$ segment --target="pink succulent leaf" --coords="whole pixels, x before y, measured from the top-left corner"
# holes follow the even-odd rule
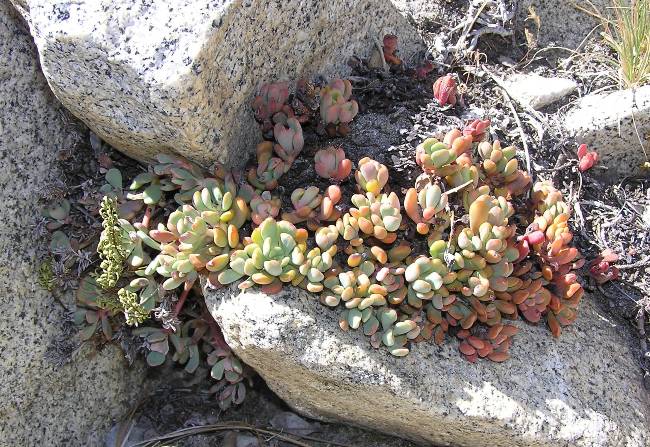
[[[587,153],[588,151],[587,146],[586,144],[582,144],[578,147],[577,152],[578,159],[582,159]]]
[[[349,100],[350,97],[352,93],[352,87],[351,83],[347,80],[345,80],[344,83],[344,88],[342,91],[343,97],[346,101]]]
[[[361,173],[363,178],[367,181],[371,180],[377,176],[377,171],[373,163],[366,163],[360,167]]]
[[[293,131],[290,129],[285,127],[281,124],[276,124],[274,127],[274,136],[276,140],[282,147],[286,149],[286,148],[291,147],[293,136]]]
[[[583,172],[592,168],[597,160],[597,154],[593,152],[592,153],[588,153],[585,155],[580,159],[578,167],[581,172]]]
[[[434,96],[438,101],[441,106],[445,106],[446,104],[455,105],[456,103],[456,82],[454,78],[450,75],[446,75],[437,79],[433,86]]]
[[[304,145],[304,138],[302,132],[298,133],[296,133],[293,138],[294,157],[301,151]]]
[[[330,123],[337,124],[339,121],[340,109],[341,111],[340,106],[335,104],[330,107],[326,110],[325,121],[325,122],[329,124]]]
[[[341,79],[336,79],[330,83],[330,87],[331,89],[340,91],[341,93],[345,92],[346,88],[346,83]]]

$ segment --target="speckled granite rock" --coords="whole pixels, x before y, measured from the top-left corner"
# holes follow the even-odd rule
[[[642,447],[650,444],[649,400],[641,382],[640,369],[620,331],[586,299],[575,327],[567,329],[559,341],[552,338],[546,328],[527,326],[517,336],[511,351],[513,358],[504,364],[481,362],[471,364],[460,358],[455,341],[438,348],[433,344],[419,344],[404,358],[394,358],[384,350],[374,350],[360,332],[343,332],[339,329],[337,312],[322,306],[314,295],[293,288],[273,297],[254,291],[240,292],[232,288],[206,294],[206,303],[221,326],[227,341],[241,359],[257,370],[275,392],[297,411],[308,416],[368,427],[428,444],[478,447],[519,446],[617,446]]]
[[[586,143],[590,150],[598,151],[599,157],[598,163],[608,168],[606,175],[615,178],[641,173],[641,166],[645,161],[649,161],[650,153],[650,85],[633,90],[624,90],[601,94],[591,94],[581,98],[567,114],[565,118],[565,126],[569,134],[575,137],[578,143]],[[647,152],[642,149],[641,140]]]
[[[571,49],[577,48],[586,36],[599,24],[598,20],[574,6],[578,4],[588,9],[587,1],[547,0],[519,0],[517,14],[517,24],[522,28],[525,24],[531,31],[536,32],[536,25],[531,21],[526,19],[530,16],[531,6],[539,18],[541,26],[537,38],[539,46],[552,45],[562,46]],[[600,12],[606,13],[606,8],[611,6],[611,0],[591,0],[592,4],[598,8]],[[591,36],[597,35],[598,29]]]
[[[577,83],[570,79],[556,77],[552,78],[545,77],[534,74],[513,74],[503,80],[504,85],[509,94],[519,102],[527,105],[536,110],[540,109],[561,99],[577,89]]]
[[[400,11],[415,22],[419,24],[425,23],[428,21],[440,21],[445,12],[451,5],[447,2],[442,2],[426,0],[391,0]]]
[[[261,136],[252,116],[250,100],[262,82],[349,71],[345,63],[352,54],[366,55],[373,49],[373,40],[390,31],[400,36],[400,51],[407,57],[418,47],[418,35],[389,0],[284,0],[271,2],[264,0],[186,0],[171,2],[36,0],[12,0],[28,20],[38,48],[44,73],[55,94],[68,109],[111,145],[138,159],[149,159],[162,151],[174,151],[207,166],[215,161],[242,164],[246,159],[242,154],[253,150]]]
[[[32,226],[39,214],[37,189],[46,187],[58,176],[54,164],[58,149],[75,146],[78,137],[68,131],[65,123],[69,117],[48,88],[37,63],[37,54],[26,26],[7,2],[0,2],[0,282],[3,300],[0,328],[0,446],[89,446],[88,436],[110,424],[112,419],[125,413],[140,392],[144,372],[142,368],[126,369],[122,353],[116,347],[108,347],[99,353],[86,346],[76,352],[72,361],[60,367],[53,365],[48,348],[60,332],[66,313],[53,298],[36,284],[37,268],[44,255],[44,242],[35,236]],[[69,295],[62,297],[65,305],[72,308],[73,297]]]

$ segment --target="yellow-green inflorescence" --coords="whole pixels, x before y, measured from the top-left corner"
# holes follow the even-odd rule
[[[124,269],[124,263],[128,255],[125,245],[127,236],[119,225],[117,199],[113,197],[105,196],[101,202],[100,213],[102,220],[103,229],[98,246],[97,251],[101,259],[101,272],[97,278],[97,282],[102,288],[107,289],[114,287],[120,278]]]

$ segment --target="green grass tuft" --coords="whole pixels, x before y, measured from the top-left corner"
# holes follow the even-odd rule
[[[585,11],[601,20],[603,28],[602,36],[607,44],[616,53],[616,57],[608,61],[617,71],[620,84],[626,88],[638,87],[650,82],[650,0],[612,0],[612,6],[608,8],[609,12],[606,16],[595,8],[594,4],[589,3],[593,11]]]

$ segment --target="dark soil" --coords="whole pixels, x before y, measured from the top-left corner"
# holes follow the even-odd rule
[[[137,442],[184,428],[240,422],[261,429],[265,428],[285,434],[313,446],[386,447],[416,447],[414,443],[378,433],[340,424],[333,424],[301,418],[297,420],[308,429],[301,431],[292,430],[293,424],[289,425],[277,419],[290,413],[296,418],[289,407],[267,388],[263,381],[258,377],[255,381],[255,386],[250,390],[244,403],[237,407],[222,411],[215,400],[210,398],[201,384],[190,380],[187,375],[177,370],[157,371],[150,376],[150,383],[159,385],[151,387],[146,396],[135,409],[133,415],[115,426],[107,439],[114,442],[126,428],[133,424],[129,438],[129,442]],[[259,445],[274,447],[285,447],[291,444],[275,439],[271,435],[257,434],[252,431],[224,429],[210,433],[191,436],[165,445],[192,447],[211,445],[240,446],[247,437],[258,437],[259,443],[253,443],[251,447]],[[234,437],[239,437],[239,443],[227,444]],[[308,436],[303,438],[295,435]]]

